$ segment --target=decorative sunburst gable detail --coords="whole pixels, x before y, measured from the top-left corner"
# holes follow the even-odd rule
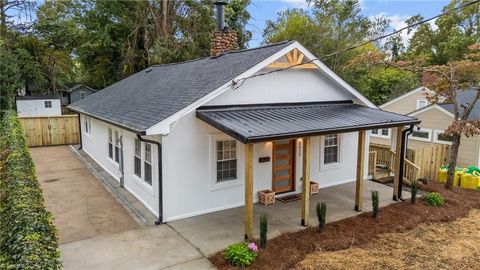
[[[286,68],[307,69],[316,69],[319,67],[318,66],[314,64],[309,62],[306,63],[302,60],[304,60],[304,54],[301,52],[296,48],[294,48],[294,49],[287,53],[282,57],[278,60],[272,63],[267,66],[269,68],[276,68],[274,69],[282,68]]]

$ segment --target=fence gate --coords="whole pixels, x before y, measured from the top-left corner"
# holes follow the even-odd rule
[[[450,146],[437,144],[432,146],[419,149],[414,149],[413,157],[414,163],[420,167],[419,173],[419,177],[427,177],[432,180],[436,180],[438,175],[439,167],[448,163],[448,161]]]
[[[22,126],[25,138],[28,146],[45,146],[54,145],[77,144],[79,143],[79,136],[78,115],[61,115],[63,116],[41,117],[20,117],[18,118]]]

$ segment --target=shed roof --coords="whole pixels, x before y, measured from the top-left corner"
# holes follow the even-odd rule
[[[248,143],[326,134],[400,126],[415,124],[420,122],[417,118],[384,111],[355,104],[350,101],[335,102],[275,104],[271,104],[244,106],[202,107],[197,110],[197,117],[238,140],[244,143]]]
[[[21,96],[19,95],[14,97],[16,98],[14,99],[19,100],[46,100],[59,99],[61,98],[57,95],[31,95]]]
[[[105,121],[125,127],[136,132],[142,132],[207,95],[228,82],[294,42],[289,41],[246,50],[228,52],[216,57],[209,57],[180,63],[151,66],[108,87],[71,104],[69,108],[75,111],[96,117]]]
[[[462,113],[464,109],[459,105],[471,103],[474,99],[476,97],[477,91],[478,90],[472,89],[470,90],[463,90],[457,91],[457,103],[459,107],[458,111]],[[468,120],[479,120],[480,118],[480,103],[477,101],[474,107],[469,116]],[[452,113],[453,113],[454,109],[453,104],[439,104],[439,106],[447,110]]]

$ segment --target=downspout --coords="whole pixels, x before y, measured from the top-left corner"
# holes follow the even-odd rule
[[[404,200],[402,197],[403,180],[404,172],[404,167],[406,151],[408,143],[408,137],[413,131],[414,126],[412,125],[411,124],[409,128],[402,131],[402,145],[400,155],[400,165],[399,176],[398,191],[397,198],[402,201]]]
[[[158,153],[158,182],[159,202],[159,209],[158,213],[159,217],[158,218],[155,222],[156,225],[159,225],[163,223],[163,190],[162,185],[163,187],[162,170],[162,148],[161,143],[160,143],[156,141],[145,139],[139,134],[137,134],[137,137],[140,141],[157,145]]]
[[[79,133],[79,141],[80,147],[77,149],[80,150],[82,149],[82,127],[80,113],[77,113],[78,117]]]

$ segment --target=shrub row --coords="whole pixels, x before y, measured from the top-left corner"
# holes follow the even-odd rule
[[[61,269],[60,255],[58,248],[58,240],[56,228],[54,228],[52,214],[45,209],[42,190],[36,177],[34,165],[22,134],[22,130],[14,112],[6,112],[0,124],[0,269]]]

